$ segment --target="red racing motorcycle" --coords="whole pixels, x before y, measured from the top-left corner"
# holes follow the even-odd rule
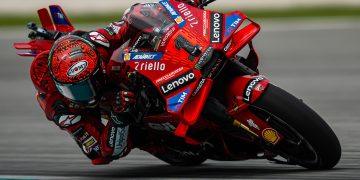
[[[131,89],[138,93],[137,104],[134,108],[136,122],[131,126],[139,133],[146,133],[147,141],[166,148],[166,153],[152,153],[158,158],[172,165],[188,166],[201,164],[207,159],[226,161],[254,159],[267,159],[277,163],[298,165],[311,169],[330,169],[338,163],[341,155],[341,148],[337,137],[322,118],[299,99],[274,85],[258,72],[258,57],[251,41],[260,30],[260,26],[239,11],[226,14],[201,9],[211,0],[197,8],[171,0],[163,0],[157,3],[138,4],[132,7],[128,22],[142,32],[113,53],[113,58],[125,62],[135,71],[131,76],[134,85]],[[60,6],[50,6],[50,15],[47,9],[40,9],[38,12],[43,28],[36,27],[33,23],[28,26],[44,39],[34,39],[27,43],[15,43],[16,49],[30,49],[30,52],[18,54],[22,56],[36,56],[52,47],[53,41],[45,39],[53,32],[68,33],[75,30]],[[236,54],[248,47],[248,57],[241,57]]]

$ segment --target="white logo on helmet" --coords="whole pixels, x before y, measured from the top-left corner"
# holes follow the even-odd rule
[[[76,76],[82,72],[87,68],[88,64],[89,63],[85,60],[82,60],[71,66],[67,72],[67,76],[72,77]]]

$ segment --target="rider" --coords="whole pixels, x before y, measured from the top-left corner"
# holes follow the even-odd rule
[[[135,103],[134,93],[128,89],[129,81],[129,68],[124,63],[111,60],[111,56],[115,50],[138,33],[138,31],[128,23],[128,16],[135,5],[126,11],[122,20],[112,23],[107,27],[94,31],[86,32],[76,31],[62,37],[55,42],[51,52],[40,55],[31,67],[31,77],[38,92],[37,98],[48,119],[70,134],[82,150],[85,155],[89,158],[94,165],[107,164],[113,160],[127,155],[134,146],[132,143],[133,132],[129,132],[129,124],[131,120],[131,116],[129,110],[130,105]],[[193,6],[197,7],[206,0],[177,0]],[[51,62],[47,65],[47,59]]]

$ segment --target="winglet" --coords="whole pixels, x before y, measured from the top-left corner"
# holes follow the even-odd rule
[[[52,5],[50,6],[49,7],[50,11],[53,21],[55,25],[56,30],[63,32],[71,32],[75,29],[68,18],[63,10],[60,6],[56,5]]]
[[[43,8],[38,10],[38,15],[41,22],[42,26],[43,27],[47,30],[55,30],[54,24],[53,23],[50,17],[48,10],[45,8]]]

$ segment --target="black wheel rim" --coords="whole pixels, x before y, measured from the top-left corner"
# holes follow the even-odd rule
[[[261,108],[255,106],[251,106],[251,110],[262,119],[267,122],[270,126],[278,131],[284,136],[284,139],[277,144],[276,146],[271,148],[272,150],[276,150],[278,154],[289,162],[294,162],[301,165],[304,164],[315,164],[319,163],[319,157],[316,152],[312,145],[296,130],[280,118],[269,112]]]

